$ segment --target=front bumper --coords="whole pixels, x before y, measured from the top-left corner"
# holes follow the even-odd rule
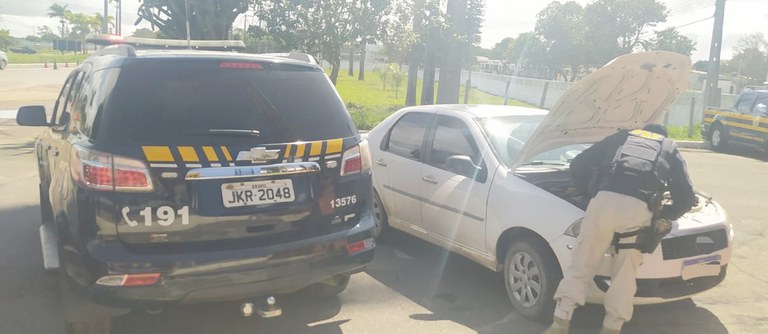
[[[160,272],[162,277],[158,283],[150,286],[122,287],[97,285],[93,279],[86,285],[75,283],[83,279],[73,279],[67,274],[70,287],[78,298],[88,302],[111,307],[126,308],[232,300],[240,300],[274,294],[291,293],[334,276],[359,272],[373,259],[373,248],[352,255],[347,252],[346,244],[369,238],[373,225],[372,216],[367,215],[354,228],[336,233],[288,243],[258,248],[177,254],[137,255],[129,252],[118,242],[104,242],[92,241],[89,245],[89,261],[108,269],[103,275]]]

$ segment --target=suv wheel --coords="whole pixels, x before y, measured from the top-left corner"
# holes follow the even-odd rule
[[[550,321],[554,311],[555,303],[553,299],[555,291],[562,277],[558,263],[551,251],[542,242],[527,240],[517,240],[508,248],[505,259],[504,273],[505,285],[513,307],[523,316],[542,321]]]
[[[718,124],[714,125],[711,132],[710,137],[710,141],[714,150],[718,151],[722,151],[726,148],[727,144],[727,135],[724,130],[722,125],[718,123]]]
[[[374,221],[375,224],[372,233],[372,237],[376,239],[380,239],[383,234],[387,233],[388,225],[388,217],[386,211],[380,198],[377,192],[374,190],[374,201],[373,205]]]
[[[343,292],[347,287],[349,283],[350,279],[350,274],[344,274],[335,276],[325,281],[320,282],[315,284],[311,288],[312,293],[319,297],[332,297],[337,295]]]

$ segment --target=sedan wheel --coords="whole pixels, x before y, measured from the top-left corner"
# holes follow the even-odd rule
[[[555,290],[562,277],[559,266],[551,251],[548,247],[541,242],[527,240],[525,241],[520,240],[514,242],[507,251],[505,262],[505,282],[508,294],[514,308],[524,316],[543,321],[551,320],[555,304],[553,299]]]
[[[374,216],[374,228],[372,232],[372,238],[381,238],[383,233],[385,233],[387,227],[388,221],[388,217],[380,198],[378,194],[374,192],[373,212]]]

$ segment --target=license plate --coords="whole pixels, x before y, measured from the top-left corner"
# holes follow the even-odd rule
[[[295,196],[291,179],[283,179],[281,180],[258,181],[231,183],[226,183],[221,186],[223,205],[228,208],[235,207],[250,206],[289,202],[294,202]]]
[[[684,281],[692,278],[710,276],[716,276],[720,274],[721,268],[721,255],[712,255],[710,256],[686,260],[683,262],[682,277]]]

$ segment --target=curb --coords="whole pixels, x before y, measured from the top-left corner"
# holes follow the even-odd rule
[[[702,141],[675,141],[676,144],[678,148],[697,149],[707,149],[708,147],[707,143]]]

